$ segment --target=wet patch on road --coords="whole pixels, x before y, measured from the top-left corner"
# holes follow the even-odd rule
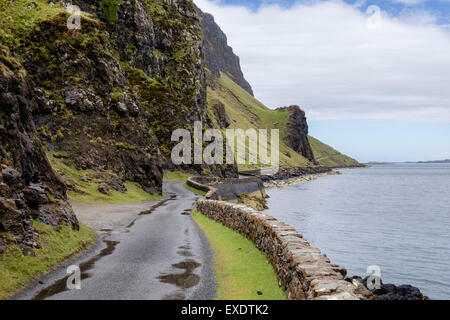
[[[192,209],[188,209],[184,210],[181,214],[181,215],[188,216],[192,214]]]
[[[175,294],[171,294],[164,297],[163,300],[167,300],[171,301],[172,299],[172,301],[177,300],[185,300],[186,298],[186,296],[182,293],[173,293]]]
[[[87,261],[80,264],[79,266],[81,273],[81,280],[88,279],[91,275],[86,272],[91,270],[95,264],[97,262],[104,257],[110,255],[114,252],[116,247],[120,242],[114,241],[104,240],[105,245],[106,243],[106,248],[102,249],[99,254]],[[42,300],[55,295],[63,292],[68,291],[67,285],[67,281],[71,275],[69,275],[55,282],[55,283],[43,289],[31,299],[33,300]]]
[[[171,194],[170,197],[159,202],[153,206],[148,210],[143,211],[140,213],[138,214],[141,215],[139,216],[152,214],[155,210],[163,206],[167,205],[168,202],[176,199],[178,197],[174,194]]]
[[[157,278],[163,283],[166,283],[175,285],[183,289],[188,289],[193,287],[197,285],[200,281],[200,277],[192,272],[202,265],[192,260],[185,261],[171,266],[177,269],[185,270],[185,272],[181,274],[178,273],[162,275]]]

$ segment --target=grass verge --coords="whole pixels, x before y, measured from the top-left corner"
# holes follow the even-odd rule
[[[278,286],[278,281],[274,269],[268,262],[265,256],[256,247],[252,242],[236,232],[209,218],[194,210],[193,218],[205,233],[209,241],[214,252],[215,267],[218,287],[216,300],[286,300],[284,290]]]
[[[205,196],[207,192],[194,188],[188,185],[187,182],[183,185],[183,186],[188,190],[197,194],[202,195],[200,196]]]
[[[0,255],[0,299],[7,299],[16,292],[64,261],[71,256],[84,250],[95,242],[96,236],[93,230],[81,224],[80,231],[75,231],[66,226],[62,226],[60,229],[46,225],[35,220],[33,223],[34,230],[39,233],[38,243],[41,249],[34,249],[36,256],[24,256],[18,245],[10,244],[6,252]]]

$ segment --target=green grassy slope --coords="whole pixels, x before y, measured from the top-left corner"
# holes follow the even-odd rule
[[[289,112],[283,112],[270,109],[264,105],[231,80],[227,75],[222,73],[221,78],[217,80],[215,90],[208,87],[207,95],[208,101],[208,110],[210,118],[214,119],[211,109],[211,106],[218,102],[224,103],[226,112],[232,121],[230,128],[240,128],[246,130],[251,128],[280,129],[280,162],[281,166],[313,166],[314,164],[284,144],[283,140],[285,133],[285,129]],[[358,163],[357,161],[341,154],[329,146],[310,136],[310,142],[316,158],[321,165],[332,166],[343,166],[354,165]],[[240,170],[254,169],[254,167],[247,164],[239,166]],[[319,159],[325,157],[325,159]]]
[[[71,160],[67,159],[59,159],[56,157],[57,153],[52,153],[48,152],[47,156],[54,170],[55,170],[60,174],[67,185],[72,184],[72,187],[68,190],[67,194],[70,200],[88,204],[109,203],[113,204],[130,203],[136,203],[157,200],[163,198],[159,194],[148,194],[139,184],[129,181],[125,181],[124,184],[127,190],[125,193],[117,192],[110,189],[110,195],[106,195],[99,192],[98,187],[102,180],[96,178],[96,173],[92,170],[87,170],[77,169]]]
[[[328,166],[352,166],[360,164],[356,160],[348,156],[342,154],[330,146],[324,143],[313,137],[309,136],[309,141],[313,150],[315,158],[321,165]]]

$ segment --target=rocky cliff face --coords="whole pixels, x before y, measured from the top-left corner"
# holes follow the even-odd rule
[[[232,79],[236,83],[253,96],[253,91],[250,85],[245,78],[241,69],[239,57],[235,55],[232,48],[227,43],[227,38],[225,34],[216,23],[213,16],[207,13],[203,13],[198,7],[197,10],[200,16],[204,31],[205,43],[205,65],[212,73],[216,78],[220,77],[220,72],[228,74]],[[214,86],[214,83],[208,83],[208,85]]]
[[[308,140],[308,126],[306,118],[305,113],[299,106],[294,105],[292,106],[279,108],[276,110],[283,111],[289,111],[289,115],[287,121],[285,132],[284,141],[287,145],[295,151],[299,153],[304,157],[309,160],[314,162],[314,155],[310,144]]]
[[[113,180],[116,191],[124,191],[124,180],[138,182],[148,193],[161,193],[163,169],[170,166],[169,155],[174,143],[170,141],[173,130],[180,128],[190,129],[195,121],[202,121],[205,127],[213,126],[207,115],[202,25],[192,0],[107,0],[103,1],[79,0],[72,2],[81,8],[81,30],[67,29],[69,14],[64,6],[69,1],[53,2],[39,0],[30,5],[28,1],[18,0],[6,5],[1,23],[0,42],[1,124],[0,128],[2,173],[0,177],[0,232],[7,231],[26,247],[35,245],[31,218],[55,225],[65,222],[74,228],[78,228],[78,223],[67,200],[65,183],[47,161],[46,151],[56,155],[76,169],[90,169],[107,184]],[[217,166],[208,168],[208,173],[224,176],[237,175],[236,166]],[[198,166],[193,169],[201,172],[205,168]]]
[[[0,175],[0,232],[7,232],[19,243],[25,248],[36,247],[35,236],[32,225],[32,218],[36,219],[51,225],[58,225],[65,223],[73,228],[78,230],[78,222],[66,197],[66,187],[62,180],[52,169],[47,159],[42,145],[38,137],[32,118],[31,110],[38,102],[34,95],[32,83],[29,79],[14,75],[14,73],[23,74],[23,70],[11,70],[0,61],[0,134],[1,138],[0,153],[1,170]],[[0,253],[6,249],[6,245],[0,236]],[[7,61],[16,63],[12,58]]]

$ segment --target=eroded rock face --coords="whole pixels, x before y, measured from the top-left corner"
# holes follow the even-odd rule
[[[313,152],[308,140],[308,125],[306,119],[305,112],[301,110],[299,106],[294,105],[292,106],[279,108],[276,110],[283,111],[287,111],[290,113],[288,117],[288,121],[286,127],[286,133],[284,139],[286,145],[302,155],[302,156],[311,161],[315,161]]]
[[[79,229],[78,222],[66,197],[66,186],[50,166],[38,137],[31,115],[32,106],[37,103],[32,94],[32,83],[28,78],[20,79],[11,72],[5,65],[0,62],[0,135],[2,140],[0,147],[0,158],[2,169],[0,173],[0,230],[11,234],[17,242],[24,246],[31,247],[36,246],[35,237],[32,225],[33,218],[51,225],[59,225],[63,222],[75,229]],[[1,241],[2,250],[5,250],[6,243]]]
[[[220,128],[228,128],[231,124],[231,120],[226,112],[224,104],[220,102],[216,102],[218,103],[213,104],[211,108],[216,121]]]
[[[0,229],[8,231],[22,243],[33,246],[32,217],[54,226],[64,222],[77,229],[78,223],[66,198],[66,185],[73,188],[75,183],[65,176],[63,181],[52,169],[45,155],[43,144],[51,152],[62,154],[78,169],[91,169],[100,174],[111,173],[114,178],[102,177],[106,190],[126,191],[123,182],[127,180],[137,182],[149,193],[161,193],[163,172],[175,142],[170,141],[173,130],[181,128],[190,129],[195,121],[200,121],[208,128],[213,124],[207,115],[202,26],[192,0],[139,0],[109,1],[80,0],[73,3],[90,14],[81,16],[81,30],[67,30],[68,13],[61,9],[61,14],[41,20],[20,39],[20,46],[10,47],[0,42],[0,117],[1,157],[3,173],[0,188],[2,203]],[[237,166],[212,166],[206,171],[219,176],[237,176]],[[194,166],[194,170],[200,172],[206,168]]]
[[[231,77],[233,81],[240,86],[250,94],[253,95],[253,91],[251,86],[245,78],[241,69],[239,57],[235,55],[232,48],[228,44],[226,35],[216,23],[213,16],[207,13],[203,13],[198,7],[197,10],[201,18],[204,31],[205,41],[205,65],[212,73],[216,78],[220,77],[220,72],[225,73]],[[214,84],[207,84],[214,87]]]
[[[67,33],[64,17],[40,23],[40,32],[34,33],[32,40],[35,46],[45,46],[48,50],[48,60],[55,60],[60,63],[49,68],[38,53],[30,55],[30,61],[26,65],[36,84],[43,85],[41,92],[52,92],[63,97],[63,103],[52,96],[42,94],[42,105],[34,111],[34,117],[40,133],[52,151],[66,151],[79,169],[110,170],[121,179],[138,182],[146,191],[159,194],[162,190],[162,169],[170,167],[170,153],[175,143],[171,141],[172,132],[178,128],[191,129],[195,120],[211,127],[206,108],[206,85],[204,69],[202,27],[191,0],[164,1],[154,0],[121,1],[113,18],[99,1],[83,0],[78,3],[82,10],[97,16],[98,20],[81,20],[82,32]],[[222,176],[237,172],[226,168],[210,167],[210,173]],[[120,58],[111,53],[118,51]]]

